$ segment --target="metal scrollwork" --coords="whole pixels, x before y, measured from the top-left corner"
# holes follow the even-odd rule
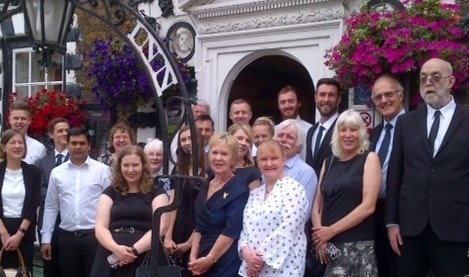
[[[75,8],[98,19],[102,22],[116,31],[119,35],[132,49],[145,68],[153,84],[153,92],[156,111],[154,115],[158,137],[163,141],[165,156],[163,167],[164,178],[170,178],[171,182],[175,182],[175,198],[171,205],[160,209],[154,215],[154,222],[158,223],[161,213],[176,209],[180,201],[183,186],[196,184],[200,185],[204,182],[203,178],[168,174],[168,162],[175,163],[171,156],[170,144],[174,136],[168,135],[168,115],[175,118],[177,132],[184,125],[188,125],[194,135],[196,130],[191,107],[192,102],[189,98],[185,83],[174,58],[163,42],[158,36],[158,30],[147,21],[136,8],[136,4],[143,2],[151,2],[151,0],[70,0]],[[151,258],[151,276],[156,276],[156,271],[158,258],[159,224],[154,224],[152,235],[152,254],[155,258]],[[14,14],[21,12],[23,7],[7,8],[13,0],[6,0],[0,15],[0,23]],[[203,149],[197,149],[196,136],[192,136],[193,155],[197,156],[198,151],[203,151]],[[153,62],[159,62],[161,66],[155,71],[152,67]],[[198,160],[194,159],[192,167],[196,172],[198,166]],[[128,21],[136,23],[129,27],[123,23]],[[177,86],[177,96],[173,95]]]

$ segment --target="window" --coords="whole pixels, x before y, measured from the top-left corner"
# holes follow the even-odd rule
[[[61,91],[63,88],[63,80],[62,71],[63,59],[61,54],[53,54],[51,59],[52,61],[52,67],[46,68],[39,63],[43,58],[42,52],[37,52],[31,48],[13,49],[13,72],[12,85],[13,83],[12,91],[17,92],[20,98],[26,98],[32,96],[37,92],[43,89]]]

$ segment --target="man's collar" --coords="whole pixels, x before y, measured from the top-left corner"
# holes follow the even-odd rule
[[[397,121],[398,117],[402,115],[406,112],[404,108],[402,108],[399,113],[395,116],[389,121],[386,121],[384,118],[383,124],[389,123],[393,126],[395,126]]]
[[[300,155],[299,153],[294,156],[286,160],[285,165],[286,166],[289,168],[292,168],[297,161],[299,158],[300,160]]]
[[[76,167],[81,167],[85,165],[88,165],[90,161],[91,157],[90,159],[89,154],[86,159],[82,164],[78,165],[74,164],[70,158],[67,162],[71,165],[75,166]]]
[[[319,126],[323,126],[326,130],[330,130],[329,129],[336,120],[337,119],[339,115],[337,111],[335,114],[334,114],[328,119],[323,123],[322,124],[320,120],[319,122]]]

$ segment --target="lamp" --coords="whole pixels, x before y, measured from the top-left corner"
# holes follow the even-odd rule
[[[65,52],[65,45],[68,31],[70,30],[71,21],[73,17],[75,7],[71,0],[22,0],[23,10],[25,18],[25,24],[26,30],[30,36],[33,43],[44,50],[50,48]]]

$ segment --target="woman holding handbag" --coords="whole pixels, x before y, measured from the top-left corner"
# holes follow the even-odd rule
[[[0,205],[1,209],[0,218],[0,225],[1,247],[3,248],[2,265],[3,268],[19,268],[19,261],[16,250],[20,250],[29,271],[32,271],[34,247],[36,218],[36,212],[39,202],[40,186],[41,174],[38,168],[22,161],[26,154],[26,143],[24,135],[16,130],[11,129],[4,132],[1,137],[1,157],[3,160],[0,164]]]
[[[327,267],[324,276],[337,276],[338,272],[346,276],[377,276],[377,268],[374,250],[374,221],[373,214],[380,189],[382,176],[379,158],[376,154],[367,150],[369,143],[365,125],[359,113],[353,110],[347,110],[339,116],[334,127],[331,143],[333,157],[326,158],[322,167],[318,189],[316,194],[312,212],[313,230],[312,239],[316,246],[317,256],[322,264],[327,263]]]
[[[100,199],[97,211],[95,232],[100,245],[97,250],[90,276],[100,277],[113,276],[134,277],[137,267],[141,265],[151,244],[151,226],[153,212],[160,207],[168,205],[168,199],[163,188],[156,188],[153,184],[153,179],[148,160],[143,150],[138,146],[130,145],[121,150],[115,162],[112,177],[112,185],[105,189]],[[160,236],[164,235],[167,227],[168,218],[166,213],[161,216]]]
[[[170,221],[164,241],[164,246],[174,258],[176,262],[182,269],[182,276],[192,276],[192,274],[188,269],[189,255],[192,242],[195,220],[194,211],[195,201],[200,191],[197,187],[187,184],[183,188],[181,200],[177,210],[170,212]],[[179,132],[178,141],[177,163],[174,173],[182,175],[193,176],[194,173],[201,177],[206,177],[205,164],[205,153],[203,150],[204,145],[202,135],[199,130],[195,130],[198,150],[198,156],[195,156],[192,151],[192,135],[189,126],[183,126]],[[193,159],[198,159],[198,168],[194,171],[192,167]]]

